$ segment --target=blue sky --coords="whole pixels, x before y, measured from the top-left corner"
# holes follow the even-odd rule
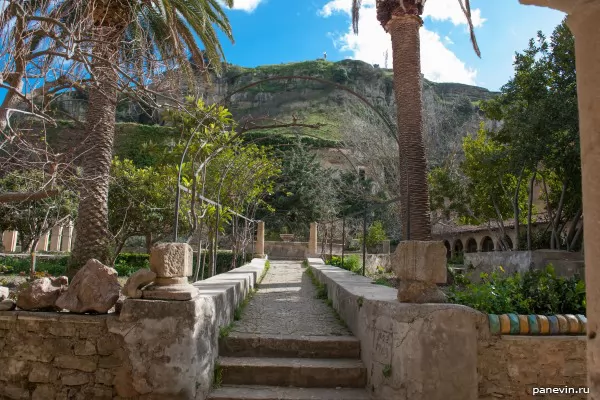
[[[384,53],[388,48],[391,66],[390,40],[375,18],[374,0],[364,0],[358,37],[351,33],[349,12],[351,0],[235,0],[234,10],[227,11],[233,28],[235,44],[223,41],[227,62],[246,66],[252,66],[309,60],[322,57],[323,52],[327,52],[327,58],[334,61],[351,58],[384,65]],[[425,7],[424,26],[421,30],[422,56],[422,69],[428,79],[441,82],[458,82],[478,85],[497,91],[512,75],[513,54],[525,48],[529,39],[540,29],[549,35],[557,24],[564,18],[564,14],[550,9],[520,5],[517,0],[471,0],[478,41],[483,55],[479,60],[472,50],[465,22],[457,0],[428,0]]]

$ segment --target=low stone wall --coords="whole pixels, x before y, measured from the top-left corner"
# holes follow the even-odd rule
[[[564,389],[566,385],[571,388],[583,388],[587,387],[586,376],[586,336],[548,336],[544,337],[528,336],[494,336],[479,342],[478,353],[479,398],[487,400],[505,399],[518,400],[531,400],[534,388],[553,388]],[[585,399],[587,394],[563,394],[551,396],[544,396],[539,394],[535,397],[549,399]]]
[[[533,387],[585,387],[585,336],[512,336],[492,335],[487,315],[464,306],[449,304],[410,304],[397,302],[397,290],[370,283],[370,279],[355,275],[342,269],[321,264],[318,259],[310,259],[311,268],[320,282],[326,285],[329,299],[344,321],[361,342],[361,357],[368,370],[368,388],[373,391],[373,399],[454,400],[530,399]],[[560,395],[566,398],[586,398],[581,395]],[[539,397],[550,399],[557,396]]]
[[[189,301],[166,301],[135,299],[125,299],[120,315],[110,314],[101,316],[13,311],[0,313],[0,399],[127,399],[204,400],[213,382],[214,363],[218,355],[218,342],[219,328],[233,322],[234,312],[263,272],[265,264],[264,260],[255,259],[250,264],[195,284],[201,294]]]
[[[477,280],[482,272],[490,273],[500,265],[507,273],[524,272],[532,268],[537,269],[541,269],[552,263],[558,275],[570,277],[577,274],[583,277],[584,273],[584,266],[583,257],[580,253],[552,250],[539,250],[535,251],[516,251],[464,253],[464,262],[467,266],[472,265],[475,269],[467,273],[472,279]]]
[[[373,399],[450,400],[477,400],[477,355],[478,325],[487,323],[486,316],[467,307],[448,304],[424,304],[420,305],[400,303],[396,300],[397,290],[373,284],[370,278],[358,276],[339,268],[318,264],[318,260],[310,259],[311,267],[319,281],[326,285],[328,295],[334,307],[354,334],[361,342],[361,357],[368,371],[368,389],[372,390]]]
[[[15,399],[34,399],[38,400],[75,398],[112,399],[114,393],[127,393],[131,384],[126,377],[131,367],[125,350],[123,337],[109,332],[108,323],[119,319],[116,315],[91,316],[51,313],[16,311],[18,312],[0,312],[0,398]]]
[[[297,260],[305,258],[308,250],[308,242],[294,242],[272,241],[265,241],[265,252],[270,259],[293,259]]]

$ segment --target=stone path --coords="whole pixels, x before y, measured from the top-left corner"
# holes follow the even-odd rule
[[[241,319],[234,324],[232,332],[237,333],[272,335],[317,336],[326,336],[330,335],[341,336],[352,335],[346,327],[339,321],[331,308],[322,300],[316,298],[317,291],[310,278],[305,274],[300,261],[271,261],[271,265],[257,292],[244,311]]]

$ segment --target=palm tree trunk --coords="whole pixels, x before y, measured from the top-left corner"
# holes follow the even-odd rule
[[[426,162],[423,140],[422,94],[419,30],[422,24],[421,18],[416,15],[405,15],[393,15],[386,27],[391,36],[393,52],[394,86],[395,96],[398,110],[397,114],[400,163],[401,210],[403,218],[403,240],[431,240],[431,226]]]
[[[71,275],[89,259],[94,258],[104,263],[110,262],[110,234],[108,228],[108,194],[111,162],[114,139],[117,97],[117,91],[116,84],[118,77],[113,68],[105,63],[100,63],[92,69],[98,82],[89,88],[89,99],[86,119],[87,145],[82,161],[83,181],[81,186],[79,206],[74,228],[77,233],[69,262],[68,274]],[[102,46],[99,53],[104,59],[116,61],[117,52],[116,44]]]

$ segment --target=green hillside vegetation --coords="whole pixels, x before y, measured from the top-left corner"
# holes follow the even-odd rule
[[[234,95],[227,104],[236,120],[266,117],[272,120],[263,124],[290,123],[295,117],[299,123],[314,125],[321,124],[322,128],[316,129],[296,127],[253,130],[245,135],[247,140],[266,145],[283,145],[299,135],[310,135],[301,141],[312,147],[337,147],[351,120],[366,121],[373,127],[373,135],[386,129],[374,112],[352,95],[331,85],[309,80],[284,80],[265,82]],[[361,61],[349,60],[334,62],[323,60],[308,61],[250,68],[228,64],[221,77],[213,77],[210,86],[206,88],[207,97],[217,100],[247,85],[263,79],[281,76],[306,76],[328,80],[348,87],[363,96],[395,125],[395,102],[393,94],[393,75],[390,69],[378,68]],[[431,140],[435,149],[429,156],[435,160],[443,158],[448,152],[451,142],[459,143],[465,134],[464,124],[480,114],[479,102],[495,97],[495,93],[483,88],[455,83],[435,83],[424,79],[424,105],[436,113],[436,126],[429,129],[435,135],[445,135]],[[166,144],[178,140],[180,134],[169,127],[126,122],[122,120],[117,124],[115,150],[116,155],[134,160],[138,165],[147,165],[152,161],[143,150],[142,143]],[[71,122],[61,121],[58,127],[47,129],[48,141],[53,146],[67,149],[77,144],[80,130]],[[141,115],[136,119],[143,120],[148,118]],[[133,119],[129,114],[127,122]]]

